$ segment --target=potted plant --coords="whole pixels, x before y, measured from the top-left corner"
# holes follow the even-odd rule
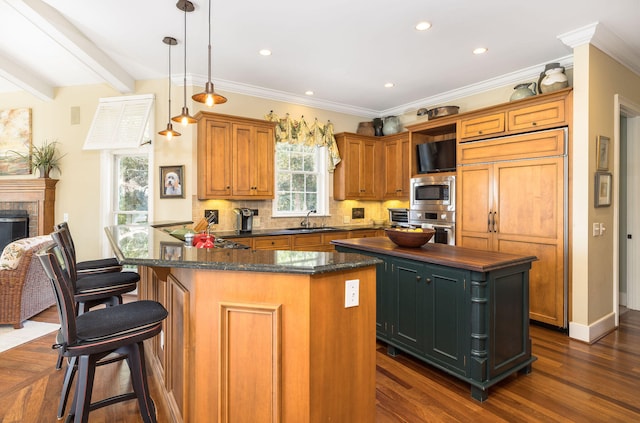
[[[38,169],[40,178],[48,178],[50,170],[57,170],[61,172],[59,165],[61,159],[65,156],[59,154],[57,147],[58,141],[49,142],[45,140],[41,146],[32,146],[31,154],[24,154],[17,152],[13,152],[26,161],[30,162],[30,166],[33,172]]]

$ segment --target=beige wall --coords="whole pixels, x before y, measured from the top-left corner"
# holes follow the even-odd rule
[[[618,264],[613,262],[614,241],[613,227],[615,207],[595,208],[593,184],[596,167],[596,139],[600,134],[614,140],[614,95],[618,94],[634,102],[640,102],[640,77],[598,49],[590,45],[585,45],[574,49],[574,130],[573,134],[572,175],[574,181],[572,198],[573,208],[572,266],[573,270],[572,303],[573,309],[572,322],[586,326],[591,325],[613,314],[614,267]],[[607,230],[602,237],[592,237],[591,227],[593,222],[603,222]],[[611,172],[616,175],[619,169],[615,168],[614,160],[611,156],[609,166]],[[611,145],[610,155],[615,150]],[[614,193],[613,202],[617,201]]]

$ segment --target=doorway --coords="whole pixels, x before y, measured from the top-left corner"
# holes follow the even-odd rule
[[[616,215],[617,229],[614,233],[614,242],[617,247],[613,250],[618,252],[617,263],[617,278],[614,274],[614,309],[616,313],[616,327],[618,323],[620,311],[628,309],[640,310],[640,244],[640,220],[633,211],[640,207],[640,193],[638,189],[640,185],[640,106],[616,95],[615,102],[616,106],[615,133],[616,157],[618,164],[618,180],[616,184],[618,193],[616,203],[618,207]]]

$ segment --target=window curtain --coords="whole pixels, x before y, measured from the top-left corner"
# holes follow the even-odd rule
[[[293,144],[302,144],[310,146],[327,147],[330,159],[328,162],[329,172],[333,172],[336,166],[341,160],[335,139],[333,125],[329,120],[326,124],[320,124],[316,118],[311,125],[307,123],[303,116],[298,120],[291,119],[288,112],[284,118],[280,118],[272,111],[264,117],[268,121],[277,123],[275,130],[275,141]]]

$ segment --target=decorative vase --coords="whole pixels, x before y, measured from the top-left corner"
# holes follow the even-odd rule
[[[374,118],[373,120],[373,124],[375,132],[375,136],[382,136],[383,134],[383,119],[381,118]]]
[[[373,125],[373,122],[369,121],[370,122],[360,122],[358,126],[357,132],[358,134],[363,135],[374,136],[375,132]]]
[[[50,168],[45,166],[40,166],[38,167],[39,177],[42,178],[49,178],[49,174]]]
[[[547,93],[559,90],[568,87],[568,79],[564,72],[564,67],[557,67],[544,71],[545,75],[540,82],[540,91],[543,93]]]
[[[401,126],[399,118],[396,116],[389,116],[384,118],[384,122],[383,126],[382,131],[384,135],[390,135],[398,133],[400,130],[400,126]]]
[[[514,91],[510,97],[510,101],[512,101],[532,96],[536,95],[536,85],[535,81],[530,83],[525,83],[519,84],[514,87]],[[529,88],[533,85],[533,89]]]

